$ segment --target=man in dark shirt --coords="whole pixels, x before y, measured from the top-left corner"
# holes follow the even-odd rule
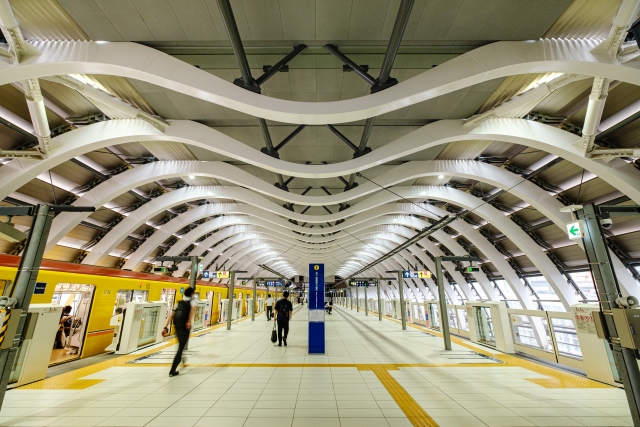
[[[289,291],[283,291],[283,298],[276,303],[275,308],[275,320],[277,321],[278,331],[278,336],[279,346],[282,346],[282,342],[284,341],[284,345],[287,346],[287,338],[289,327],[289,322],[292,316],[293,307],[291,302],[288,299],[289,295]],[[282,334],[284,329],[284,335]]]

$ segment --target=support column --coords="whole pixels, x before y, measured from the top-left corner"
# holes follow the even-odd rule
[[[359,290],[357,286],[355,287],[356,291],[356,310],[359,314],[359,307],[360,309],[359,302]]]
[[[402,329],[406,331],[406,324],[407,320],[406,311],[406,306],[404,297],[403,284],[403,272],[398,270],[398,281],[399,297],[401,313],[401,317]]]
[[[228,304],[227,317],[227,330],[231,329],[232,318],[233,314],[234,294],[235,271],[230,271],[229,292]]]
[[[378,307],[378,313],[379,321],[382,321],[382,312],[381,301],[380,280],[376,280],[377,293]]]
[[[450,330],[449,325],[444,286],[444,281],[442,263],[442,257],[435,257],[436,265],[436,269],[438,293],[441,322],[441,330],[444,338],[445,350],[452,350],[451,343]]]
[[[367,281],[367,285],[364,289],[364,294],[365,316],[368,316],[368,283]]]
[[[255,321],[255,315],[257,300],[257,287],[256,278],[254,277],[252,278],[253,282],[253,300],[251,317],[252,317],[251,321]]]
[[[13,316],[18,317],[18,325],[14,336],[3,337],[7,342],[3,342],[5,348],[0,351],[0,367],[1,371],[0,382],[0,406],[2,405],[11,373],[19,347],[22,342],[21,338],[25,324],[30,303],[35,287],[36,281],[54,214],[47,205],[38,205],[28,236],[26,245],[19,264],[18,269],[10,295],[17,300],[13,310],[8,309],[6,315],[11,323],[16,320]]]
[[[604,236],[600,223],[600,219],[594,204],[584,206],[583,211],[578,211],[578,218],[584,221],[584,235],[583,240],[586,254],[590,266],[607,331],[610,337],[608,340],[622,381],[629,406],[634,426],[640,426],[640,372],[635,354],[635,350],[622,347],[620,341],[612,310],[629,310],[620,307],[615,300],[621,296],[618,283],[614,272]]]
[[[195,291],[196,285],[196,280],[198,273],[199,259],[197,256],[193,256],[192,258],[191,256],[191,270],[189,278],[190,280],[189,287],[193,288]]]

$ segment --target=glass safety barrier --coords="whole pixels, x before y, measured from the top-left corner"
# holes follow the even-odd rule
[[[574,367],[580,369],[584,369],[581,350],[572,313],[552,311],[513,309],[508,309],[511,325],[511,329],[514,341],[514,347],[516,351],[546,360]]]
[[[150,344],[156,341],[156,339],[158,332],[158,326],[161,307],[156,306],[154,307],[144,307],[142,310],[141,324],[138,339],[138,347]]]

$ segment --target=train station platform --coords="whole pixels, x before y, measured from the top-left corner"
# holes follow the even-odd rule
[[[216,325],[192,336],[188,351],[188,366],[180,368],[180,376],[168,377],[169,365],[175,349],[174,339],[129,355],[116,357],[7,392],[0,418],[1,426],[133,426],[298,427],[380,427],[440,426],[445,427],[484,426],[632,426],[624,391],[567,372],[455,338],[452,351],[444,352],[442,340],[433,332],[412,324],[403,332],[398,322],[342,307],[334,307],[333,314],[326,316],[326,355],[307,354],[307,308],[296,306],[286,348],[270,342],[272,323],[260,316],[235,322],[230,332],[224,325]]]

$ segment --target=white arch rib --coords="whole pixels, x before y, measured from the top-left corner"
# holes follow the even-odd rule
[[[580,140],[578,136],[544,124],[520,119],[489,119],[474,129],[466,128],[462,120],[444,120],[427,125],[364,156],[344,162],[326,165],[308,165],[286,162],[266,155],[215,130],[191,121],[173,121],[165,134],[142,120],[115,120],[93,124],[61,135],[52,140],[53,150],[48,158],[42,160],[24,159],[14,159],[0,168],[0,179],[3,183],[0,196],[5,197],[46,171],[67,160],[90,151],[112,145],[138,141],[174,141],[197,146],[284,175],[308,178],[329,178],[358,172],[435,146],[458,141],[473,140],[504,141],[529,146],[555,154],[584,168],[605,180],[640,204],[640,188],[632,184],[638,181],[639,172],[619,158],[610,162],[585,158],[574,144]]]
[[[18,66],[0,62],[0,86],[25,79],[68,74],[96,74],[121,76],[145,81],[254,116],[281,122],[303,124],[327,124],[357,121],[389,112],[488,80],[517,74],[559,72],[603,77],[640,85],[636,62],[615,63],[609,56],[591,53],[601,40],[593,39],[543,39],[536,41],[512,42],[498,42],[475,49],[381,92],[354,99],[320,103],[290,101],[258,95],[240,88],[213,75],[154,49],[133,43],[59,42],[35,42],[34,46],[43,53],[24,60]]]

